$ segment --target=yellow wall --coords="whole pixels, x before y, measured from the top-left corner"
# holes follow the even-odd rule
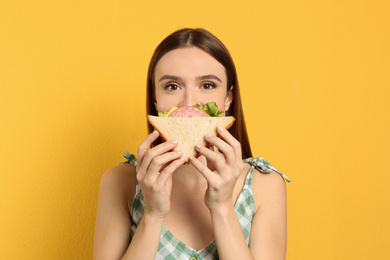
[[[387,248],[390,237],[390,194],[388,186],[390,182],[389,100],[390,96],[390,1],[254,1],[199,1],[107,1],[9,1],[0,4],[0,178],[0,259],[90,259],[92,254],[94,225],[99,182],[104,170],[120,161],[125,150],[134,152],[146,133],[144,99],[147,64],[156,45],[169,33],[182,27],[205,27],[217,35],[231,51],[238,70],[247,122],[255,155],[264,157],[294,180],[288,187],[288,259],[384,259],[390,257]]]

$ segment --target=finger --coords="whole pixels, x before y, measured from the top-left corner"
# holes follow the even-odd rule
[[[168,141],[170,142],[165,142],[154,147],[148,150],[147,151],[144,156],[143,160],[140,167],[140,171],[138,171],[142,174],[145,174],[153,158],[167,152],[172,150],[173,149],[177,146],[177,142],[175,141]]]
[[[207,165],[207,166],[212,172],[216,170],[215,166],[211,161],[207,160],[206,159]],[[211,145],[207,148],[209,149],[214,152],[215,152],[219,153],[218,149],[214,146]],[[201,155],[198,152],[199,156]]]
[[[142,143],[138,146],[137,156],[138,160],[138,165],[141,165],[143,160],[144,156],[148,149],[151,145],[159,136],[159,132],[155,130],[144,139]]]
[[[193,166],[200,172],[209,183],[211,183],[215,180],[216,176],[216,174],[210,170],[210,169],[200,162],[197,158],[191,157],[190,156],[190,161]],[[207,149],[206,147],[205,149]]]
[[[179,159],[181,158],[183,154],[180,150],[179,152],[174,151],[172,152],[168,152],[163,154],[159,156],[154,157],[151,162],[149,166],[148,170],[152,172],[158,172],[161,170],[162,166],[174,160]]]
[[[222,139],[232,147],[236,156],[236,158],[240,163],[242,160],[242,151],[240,142],[233,136],[232,137],[231,133],[224,128],[220,126],[218,126],[217,130],[218,134],[222,137]]]
[[[177,170],[177,168],[178,168],[184,164],[185,162],[184,158],[180,158],[173,161],[166,166],[159,176],[158,179],[159,182],[166,183],[171,176],[173,175],[171,174]]]
[[[219,173],[223,173],[224,171],[224,167],[226,167],[226,164],[223,157],[219,154],[218,153],[213,151],[198,144],[197,146],[196,144],[196,149],[198,153],[205,156],[207,160],[212,162],[216,169]]]
[[[235,163],[236,163],[236,155],[234,149],[230,145],[220,138],[219,138],[215,136],[206,135],[205,138],[206,141],[210,144],[216,147],[222,152],[225,159],[228,164],[231,165]]]

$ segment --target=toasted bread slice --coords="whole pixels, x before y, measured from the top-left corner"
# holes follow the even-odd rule
[[[183,157],[186,162],[188,162],[190,156],[196,156],[197,153],[195,149],[196,144],[206,145],[205,137],[206,133],[212,136],[217,136],[217,127],[222,125],[226,130],[230,128],[235,120],[235,118],[231,116],[223,117],[192,117],[188,118],[182,117],[160,117],[147,115],[148,120],[160,134],[166,142],[174,140],[178,141],[178,145],[174,150],[183,152]]]

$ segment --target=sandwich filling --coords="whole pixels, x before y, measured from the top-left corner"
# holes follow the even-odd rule
[[[196,104],[192,106],[181,107],[179,106],[171,108],[169,111],[163,112],[158,112],[159,117],[220,117],[218,116],[224,112],[224,111],[218,109],[216,102],[208,102],[203,106]]]
[[[186,106],[187,107],[182,107],[175,110],[167,116],[170,117],[209,117],[209,115],[207,113],[200,109],[195,107],[189,106],[190,107]]]

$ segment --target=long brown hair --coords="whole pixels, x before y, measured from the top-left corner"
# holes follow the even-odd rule
[[[166,53],[175,49],[189,47],[196,47],[203,50],[213,57],[224,66],[227,78],[227,91],[229,91],[232,85],[233,100],[228,111],[224,114],[231,116],[234,116],[236,120],[229,131],[241,144],[243,158],[253,157],[252,155],[245,123],[241,102],[239,87],[235,65],[229,52],[222,42],[212,34],[206,30],[202,29],[192,29],[186,28],[177,31],[171,34],[160,43],[156,49],[152,57],[149,65],[147,81],[147,113],[150,115],[158,115],[157,111],[154,104],[155,98],[155,92],[154,71],[158,62]],[[148,121],[148,127],[149,133],[153,132],[154,128]],[[153,147],[161,142],[160,138],[154,142]]]

